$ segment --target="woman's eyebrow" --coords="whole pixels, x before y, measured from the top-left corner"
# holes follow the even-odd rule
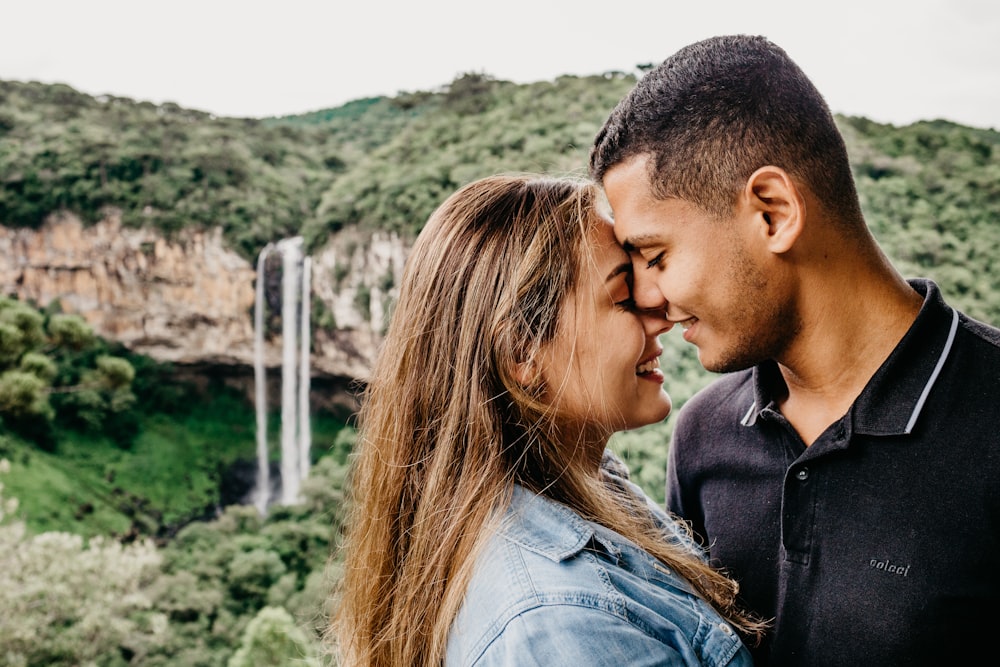
[[[609,282],[618,276],[624,273],[631,274],[633,270],[631,261],[627,261],[615,267],[606,277],[605,282]]]

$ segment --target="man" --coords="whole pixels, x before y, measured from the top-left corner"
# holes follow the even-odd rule
[[[994,614],[1000,602],[1000,331],[952,310],[931,280],[904,280],[876,244],[862,215],[844,143],[824,98],[783,50],[762,37],[724,36],[686,46],[642,79],[606,120],[591,152],[591,175],[603,185],[614,214],[617,237],[633,258],[636,307],[665,309],[708,370],[726,374],[687,403],[677,417],[668,470],[668,508],[688,521],[710,550],[710,557],[740,580],[742,601],[773,621],[771,633],[754,651],[757,664],[779,667],[972,664],[991,637]]]

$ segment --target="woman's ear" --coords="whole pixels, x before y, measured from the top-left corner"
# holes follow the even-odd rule
[[[526,388],[531,386],[537,381],[537,369],[533,359],[529,359],[521,362],[515,363],[512,370],[512,375],[519,385]]]
[[[767,166],[760,168],[751,175],[742,194],[749,213],[753,218],[753,224],[761,233],[769,250],[775,253],[782,253],[790,251],[804,229],[806,210],[805,201],[796,185],[788,173],[779,167]]]

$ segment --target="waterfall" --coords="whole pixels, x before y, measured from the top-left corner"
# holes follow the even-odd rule
[[[282,263],[281,302],[282,348],[281,379],[281,417],[280,430],[281,462],[280,466],[281,484],[280,502],[287,505],[299,502],[301,482],[308,475],[311,440],[309,413],[310,367],[310,316],[311,258],[303,257],[301,236],[279,241],[276,246],[268,244],[258,258],[257,291],[255,309],[255,393],[257,404],[258,479],[254,499],[258,509],[263,515],[271,499],[267,436],[266,370],[263,363],[265,294],[266,258],[273,252],[280,252]]]
[[[298,478],[300,482],[308,476],[310,465],[311,429],[309,420],[310,368],[310,347],[311,335],[310,326],[311,304],[310,294],[311,280],[311,259],[307,256],[302,259],[300,322],[300,342],[299,397],[298,409],[299,425],[298,435],[299,439],[298,448],[299,471]]]
[[[265,308],[264,295],[265,261],[273,246],[269,244],[260,251],[257,259],[254,316],[254,370],[257,450],[258,468],[256,488],[254,494],[254,503],[261,514],[265,514],[269,497],[270,485],[267,436],[267,407],[266,374],[264,363],[264,312]]]

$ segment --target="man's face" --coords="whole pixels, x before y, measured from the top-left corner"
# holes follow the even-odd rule
[[[647,156],[638,156],[610,168],[604,178],[604,188],[614,214],[615,237],[630,254],[634,269],[634,293],[638,308],[665,308],[668,319],[684,328],[684,339],[698,347],[700,362],[709,371],[728,372],[742,369],[778,355],[790,339],[796,327],[790,300],[770,276],[752,226],[743,222],[738,211],[728,220],[714,217],[692,203],[677,198],[655,199],[648,184]]]

